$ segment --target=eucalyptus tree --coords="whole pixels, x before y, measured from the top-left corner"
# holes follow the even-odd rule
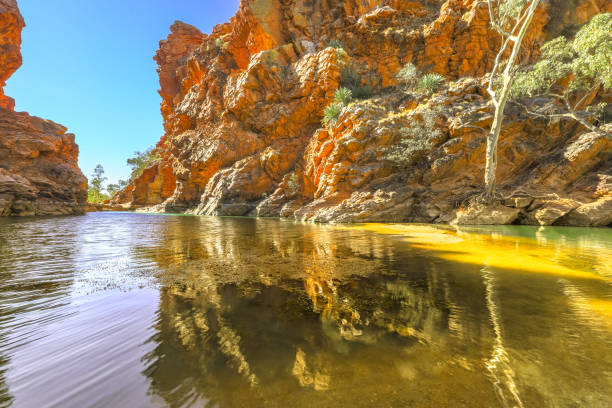
[[[498,51],[489,79],[487,91],[491,98],[495,110],[491,127],[487,137],[485,180],[485,188],[484,197],[488,202],[495,196],[498,142],[503,123],[505,108],[510,96],[515,76],[518,59],[523,40],[533,19],[537,8],[541,0],[488,0],[488,8],[492,27],[501,37],[501,45]]]
[[[601,90],[607,91],[612,88],[612,13],[597,14],[593,19],[579,30],[573,40],[569,40],[562,36],[552,40],[542,47],[542,57],[534,66],[523,68],[518,74],[512,90],[512,96],[520,102],[525,99],[538,97],[547,103],[543,106],[528,106],[522,103],[530,114],[543,117],[575,120],[589,130],[611,137],[612,135],[596,124],[605,124],[607,104],[596,99]]]
[[[107,191],[110,198],[112,198],[117,192],[121,190],[121,186],[118,184],[108,184],[106,188],[106,192]]]
[[[127,159],[127,163],[131,168],[130,182],[131,181],[139,177],[140,177],[147,168],[160,159],[160,155],[154,146],[147,148],[144,152],[138,151],[134,153],[134,157]]]
[[[103,184],[108,179],[104,175],[105,172],[102,165],[98,164],[94,170],[89,181],[88,196],[88,202],[98,202],[102,201],[107,197],[101,192],[104,188]]]

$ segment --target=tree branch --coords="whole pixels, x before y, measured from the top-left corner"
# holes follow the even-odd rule
[[[554,114],[552,113],[541,113],[530,110],[528,106],[520,102],[514,102],[516,103],[525,109],[525,110],[529,115],[541,118],[548,119],[556,118],[565,119],[571,119],[577,122],[584,127],[590,131],[595,132],[612,139],[612,134],[590,123],[579,115],[579,112],[572,110],[570,105],[565,105],[569,108],[567,112]]]
[[[587,98],[588,97],[593,94],[593,93],[598,91],[601,84],[599,80],[597,80],[592,88],[585,92],[584,96],[574,105],[574,109],[577,110]]]

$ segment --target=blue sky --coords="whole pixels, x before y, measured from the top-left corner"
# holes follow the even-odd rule
[[[158,80],[155,63],[152,59],[158,47],[158,42],[169,34],[169,26],[177,19],[198,27],[203,33],[210,33],[214,25],[228,21],[238,8],[239,0],[17,0],[26,22],[22,45],[23,65],[7,82],[5,93],[16,99],[16,109],[60,123],[75,133],[80,149],[79,165],[88,178],[98,163],[103,165],[110,183],[129,176],[129,168],[125,162],[137,150],[143,150],[157,142],[163,133],[162,119],[159,110]]]

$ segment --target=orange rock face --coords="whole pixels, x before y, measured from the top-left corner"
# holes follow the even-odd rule
[[[21,32],[25,24],[17,6],[16,0],[0,0],[0,108],[7,110],[14,110],[14,100],[3,93],[3,88],[7,79],[22,65],[22,59],[20,50],[21,44]]]
[[[163,115],[166,132],[158,147],[164,158],[117,197],[118,202],[152,206],[161,211],[186,211],[198,214],[276,216],[323,222],[396,221],[449,222],[456,217],[465,198],[482,189],[485,141],[482,132],[474,128],[490,126],[491,108],[482,85],[495,55],[499,36],[490,30],[486,0],[415,1],[375,0],[315,1],[243,0],[235,17],[206,36],[187,24],[175,23],[167,40],[161,42],[156,59],[159,65]],[[530,118],[511,106],[500,145],[499,176],[501,193],[539,197],[507,203],[503,222],[554,224],[608,225],[612,220],[602,216],[612,191],[610,143],[568,122],[550,123]],[[612,6],[609,0],[580,0],[576,6],[579,12],[573,13],[563,0],[543,2],[526,38],[522,61],[537,60],[540,45]],[[416,64],[421,71],[441,73],[450,81],[435,95],[405,93],[396,83],[396,74],[407,61]],[[437,111],[435,135],[413,149],[400,167],[387,153],[431,111]],[[344,108],[337,123],[329,129],[320,128],[323,112],[339,87],[349,84],[363,98]],[[553,207],[553,194],[573,204]],[[168,185],[167,192],[174,181],[172,194],[158,194],[160,183]],[[342,46],[344,53],[328,45]]]
[[[75,142],[75,135],[66,132],[66,128],[50,121],[31,116],[26,113],[14,113],[14,101],[3,93],[2,89],[6,80],[21,66],[21,31],[24,26],[24,21],[19,11],[15,0],[0,0],[0,216],[58,215],[83,213],[87,197],[87,181],[78,167],[78,147]]]

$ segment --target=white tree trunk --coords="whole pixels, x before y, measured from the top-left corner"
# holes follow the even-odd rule
[[[496,58],[489,82],[488,91],[492,99],[495,109],[491,130],[487,137],[485,180],[485,190],[484,195],[486,200],[490,201],[494,198],[496,186],[496,176],[498,152],[498,143],[504,118],[505,107],[509,97],[514,78],[514,68],[517,62],[523,39],[530,25],[540,0],[531,0],[527,8],[519,15],[514,26],[511,31],[506,33],[503,28],[503,23],[496,19],[493,9],[493,0],[488,0],[491,20],[492,25],[501,33],[506,36]],[[504,55],[512,41],[513,45],[511,53],[506,63],[502,76],[503,81],[501,89],[493,91],[494,83]]]
[[[490,201],[494,198],[496,186],[496,174],[498,153],[497,155],[499,138],[503,121],[505,102],[502,106],[496,109],[491,130],[487,137],[486,163],[485,174],[485,198]]]

